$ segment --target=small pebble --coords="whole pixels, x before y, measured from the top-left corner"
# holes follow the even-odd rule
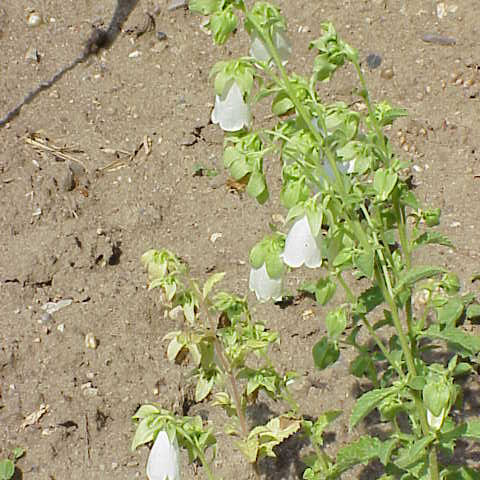
[[[134,51],[132,52],[127,56],[130,58],[137,58],[141,56],[141,52],[137,50],[138,51]]]
[[[45,324],[51,323],[53,321],[53,317],[50,313],[46,312],[45,312],[41,315],[40,319],[40,323]]]
[[[216,232],[211,235],[210,240],[213,244],[214,243],[220,238],[223,236],[222,233]]]
[[[96,349],[98,346],[98,341],[96,337],[95,337],[93,333],[89,332],[85,337],[85,347],[91,349]]]
[[[446,46],[451,46],[456,44],[456,39],[452,37],[443,36],[438,34],[426,34],[422,36],[422,40],[427,43],[431,43]]]
[[[27,23],[29,27],[36,27],[42,24],[43,22],[42,16],[37,12],[33,11],[27,16]]]
[[[39,62],[40,58],[37,49],[34,47],[30,47],[27,51],[25,55],[25,60],[29,63],[35,64]]]
[[[384,68],[381,73],[381,77],[384,79],[389,80],[393,78],[394,74],[394,72],[392,68]]]
[[[370,69],[375,69],[379,67],[382,61],[382,57],[380,55],[372,53],[367,56],[366,60],[367,64]]]
[[[156,34],[156,36],[157,40],[162,41],[166,40],[167,38],[167,34],[161,31],[157,31]]]

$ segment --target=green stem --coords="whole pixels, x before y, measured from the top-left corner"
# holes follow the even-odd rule
[[[387,167],[389,166],[389,160],[387,152],[385,138],[374,112],[368,91],[365,79],[361,70],[360,66],[358,62],[352,59],[352,62],[355,68],[361,85],[362,91],[362,96],[365,100],[369,115],[371,121],[373,125],[379,140],[381,141],[381,149],[385,159]]]
[[[398,312],[398,309],[393,297],[391,287],[389,284],[389,280],[388,276],[384,279],[385,271],[381,274],[379,270],[375,268],[375,275],[377,283],[382,292],[383,296],[387,303],[390,309],[395,329],[396,329],[400,342],[405,358],[410,376],[416,376],[416,369],[411,351],[409,345],[408,340],[404,332]]]
[[[400,378],[405,378],[405,375],[401,368],[401,366],[397,364],[390,355],[388,350],[375,332],[375,331],[365,316],[363,315],[362,320],[371,336],[374,340],[389,363],[397,372]]]
[[[346,192],[341,174],[338,169],[335,156],[331,150],[324,142],[320,132],[316,129],[312,123],[312,118],[303,104],[296,96],[277,50],[269,34],[265,32],[263,28],[258,24],[253,16],[246,12],[246,17],[268,49],[280,73],[283,84],[290,99],[294,105],[298,113],[317,142],[320,147],[321,144],[328,159],[336,180],[338,191],[344,196]]]
[[[199,457],[203,467],[204,467],[206,475],[208,479],[209,480],[216,480],[216,478],[212,472],[208,463],[205,456],[201,450],[202,449],[197,449],[198,458]]]
[[[216,325],[211,316],[207,302],[203,299],[203,295],[196,284],[189,278],[188,279],[192,289],[195,291],[199,305],[204,314],[207,319],[211,333],[214,337],[214,347],[222,369],[227,376],[231,387],[233,399],[238,418],[240,423],[240,427],[242,432],[242,436],[245,440],[248,436],[248,429],[244,410],[242,406],[241,398],[235,376],[230,364],[224,354],[222,346],[216,334]]]
[[[401,367],[397,365],[397,363],[393,361],[388,350],[369,322],[366,316],[362,315],[361,318],[365,326],[379,348],[382,352],[385,357],[389,362],[395,369],[400,377],[401,378],[405,377],[404,373],[401,369]],[[337,275],[337,279],[346,293],[350,303],[355,303],[356,299],[353,293],[343,278],[340,272]]]
[[[437,455],[436,448],[437,447],[433,446],[430,451],[429,454],[430,478],[430,480],[439,480],[439,469]]]

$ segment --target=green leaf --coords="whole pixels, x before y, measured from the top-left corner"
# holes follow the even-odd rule
[[[338,348],[335,343],[329,341],[328,337],[325,336],[318,342],[314,345],[312,351],[315,367],[321,370],[326,368],[334,363],[338,360],[340,353]]]
[[[215,380],[215,376],[213,375],[208,378],[201,374],[197,381],[195,392],[195,402],[199,403],[207,397],[210,393],[214,385]]]
[[[450,390],[448,385],[444,381],[438,380],[440,381],[434,381],[427,383],[423,389],[423,399],[425,407],[435,416],[440,416],[442,412],[448,407],[450,396]]]
[[[225,272],[219,272],[221,273],[216,273],[210,276],[205,283],[203,287],[203,298],[206,299],[215,284],[219,282],[224,278],[225,274]]]
[[[330,277],[320,278],[314,287],[314,291],[315,297],[317,302],[322,305],[326,305],[333,296],[336,290],[336,283],[332,281]]]
[[[294,106],[293,102],[289,98],[287,93],[283,91],[279,92],[273,100],[272,107],[272,111],[275,115],[280,116],[286,113],[291,110]]]
[[[427,330],[420,335],[423,337],[438,339],[443,340],[452,346],[461,354],[468,357],[473,357],[480,352],[480,337],[478,336],[467,333],[456,327],[448,327],[440,331],[440,325],[431,325]]]
[[[466,312],[466,315],[468,319],[476,318],[480,317],[480,304],[471,304],[473,305],[469,305]]]
[[[388,199],[389,196],[395,187],[398,180],[398,174],[381,168],[375,172],[373,186],[378,196],[380,201],[384,201]]]
[[[138,425],[132,442],[131,449],[133,451],[139,446],[149,442],[153,440],[156,432],[160,429],[163,423],[162,418],[155,415],[151,415],[151,416],[143,418]]]
[[[330,311],[325,318],[325,322],[328,334],[330,340],[336,342],[345,329],[347,324],[347,318],[345,310],[346,309],[340,308],[334,311]]]
[[[456,466],[450,466],[443,470],[442,469],[441,476],[442,480],[480,480],[480,471],[475,469],[462,466],[463,467],[459,467],[455,465]]]
[[[448,238],[448,237],[441,233],[437,232],[430,231],[422,234],[415,238],[413,242],[413,248],[417,248],[424,245],[435,244],[449,247],[453,248],[453,244]]]
[[[423,376],[415,376],[409,380],[408,385],[411,389],[419,391],[423,390],[424,387],[426,383],[425,377]]]
[[[379,305],[383,303],[384,299],[381,290],[377,285],[368,289],[361,293],[357,300],[357,304],[355,307],[355,312],[359,314],[367,314]]]
[[[224,2],[221,0],[189,0],[189,4],[188,4],[190,11],[200,13],[204,15],[209,15],[217,11],[220,7],[220,4]]]
[[[376,385],[378,381],[377,374],[374,361],[370,352],[365,352],[359,354],[351,363],[349,369],[350,373],[360,378],[364,376],[369,379]]]
[[[360,271],[364,275],[371,280],[373,278],[374,266],[374,249],[369,249],[359,254],[354,257],[354,264]]]
[[[464,306],[462,301],[458,298],[450,298],[444,305],[436,309],[437,315],[437,320],[440,324],[453,327],[456,325],[457,321],[462,315],[464,310]]]
[[[396,287],[396,291],[399,292],[402,288],[406,287],[408,288],[413,286],[417,282],[424,279],[431,278],[442,273],[446,273],[445,269],[440,267],[426,266],[415,266],[410,269],[406,272],[401,275],[398,285]]]
[[[22,447],[15,447],[12,452],[12,454],[14,458],[15,461],[19,459],[25,455],[26,451],[26,449]]]
[[[229,7],[229,8],[219,11],[213,13],[207,26],[207,27],[212,33],[215,44],[220,45],[224,44],[228,38],[231,33],[237,28],[237,17],[233,12],[233,8]]]
[[[386,442],[383,442],[377,438],[368,436],[362,436],[357,441],[342,448],[338,451],[336,459],[336,466],[339,472],[341,473],[358,464],[363,464],[365,465],[375,458],[380,458],[383,464],[387,464],[397,440],[390,440]]]
[[[0,480],[9,480],[13,477],[15,469],[15,465],[14,464],[11,460],[7,459],[4,459],[0,461]]]
[[[341,410],[333,410],[322,413],[313,424],[307,425],[305,427],[313,443],[322,447],[323,443],[323,433],[326,427],[331,423],[343,413]]]
[[[182,349],[186,346],[186,344],[181,334],[180,334],[171,339],[171,340],[167,348],[167,356],[168,360],[172,363],[174,363],[176,358],[179,354]]]
[[[160,413],[160,409],[159,408],[155,406],[150,404],[147,404],[140,407],[132,418],[132,419],[136,420],[140,420],[147,417]]]
[[[479,441],[480,439],[480,420],[473,420],[459,425],[452,429],[446,432],[442,432],[439,436],[441,443],[447,443],[460,438],[468,438]]]
[[[274,448],[285,440],[299,430],[302,423],[298,420],[282,416],[273,418],[265,425],[261,425],[256,427],[251,430],[246,441],[239,442],[238,445],[249,461],[253,463],[266,456],[275,457]]]
[[[440,221],[441,212],[440,208],[437,208],[433,209],[427,210],[423,212],[423,217],[427,226],[432,227],[439,225]]]
[[[416,463],[420,460],[426,455],[426,448],[435,440],[435,436],[432,434],[424,437],[419,440],[417,440],[394,462],[396,466],[402,469],[406,469],[410,466]]]
[[[250,176],[246,189],[246,191],[251,197],[256,198],[260,196],[266,189],[266,185],[264,175],[258,171],[254,171]]]
[[[396,394],[398,390],[398,387],[390,387],[388,388],[372,390],[362,395],[355,403],[350,419],[350,430],[363,419],[385,399]]]

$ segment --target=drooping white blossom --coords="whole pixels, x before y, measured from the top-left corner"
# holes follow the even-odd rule
[[[427,409],[427,421],[429,426],[435,430],[438,431],[441,427],[443,423],[445,414],[445,409],[442,409],[441,413],[437,416],[433,414],[430,410]]]
[[[179,452],[176,440],[171,442],[167,433],[163,430],[158,433],[150,453],[147,464],[147,476],[149,480],[180,480]]]
[[[249,126],[250,120],[250,110],[248,104],[244,101],[244,97],[240,88],[236,82],[232,81],[226,84],[224,90],[221,95],[216,95],[214,108],[212,114],[211,119],[214,124],[219,124],[222,129],[229,132],[237,131]]]
[[[265,263],[263,263],[261,267],[256,269],[251,267],[249,282],[249,287],[251,291],[255,292],[257,299],[262,302],[265,302],[271,299],[276,301],[281,300],[283,288],[283,278],[281,277],[277,279],[271,278],[268,274]]]
[[[283,64],[287,63],[289,57],[291,53],[291,45],[284,29],[279,27],[274,27],[272,37],[273,42],[281,59]],[[251,36],[252,40],[250,51],[250,55],[259,61],[266,62],[270,61],[271,55],[267,47],[260,37],[258,36],[256,32],[252,32]]]
[[[304,263],[308,268],[315,268],[320,267],[322,263],[321,240],[321,234],[316,237],[313,236],[306,214],[296,220],[292,226],[286,238],[284,251],[282,257],[285,264],[293,268],[301,267]]]

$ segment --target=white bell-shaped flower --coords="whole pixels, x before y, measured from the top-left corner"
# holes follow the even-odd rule
[[[292,226],[286,238],[284,251],[282,257],[285,264],[293,268],[301,267],[304,263],[308,268],[315,268],[320,267],[322,263],[321,243],[321,233],[317,238],[313,236],[306,214],[296,220]]]
[[[232,81],[227,83],[221,95],[216,95],[214,108],[212,114],[211,119],[214,124],[219,124],[223,130],[231,132],[240,130],[245,127],[248,127],[250,120],[250,108],[244,100],[242,91],[236,82]]]
[[[160,431],[156,438],[150,453],[147,464],[147,476],[149,480],[180,480],[179,452],[176,440],[175,439],[172,443],[165,431]]]
[[[282,61],[283,64],[286,64],[291,53],[291,45],[284,28],[274,27],[272,38],[274,44]],[[250,55],[259,61],[266,62],[270,61],[271,57],[267,47],[254,30],[251,35],[252,41],[250,51]]]
[[[440,430],[441,427],[443,423],[445,414],[445,409],[442,409],[441,413],[437,416],[433,414],[430,410],[427,409],[427,421],[429,426],[433,429],[437,431]]]
[[[281,277],[277,279],[271,278],[268,274],[265,263],[263,263],[261,267],[256,269],[251,267],[249,282],[249,287],[251,291],[255,292],[257,299],[262,302],[265,302],[271,299],[278,301],[282,299],[283,283],[283,278]]]

